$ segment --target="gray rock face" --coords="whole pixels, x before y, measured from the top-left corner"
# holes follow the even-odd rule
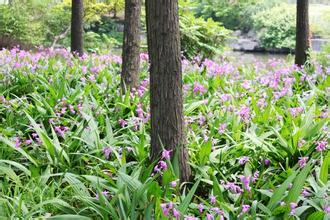
[[[311,44],[312,50],[316,51],[320,51],[324,45],[328,44],[330,43],[330,39],[311,39]]]
[[[242,31],[238,30],[233,32],[233,38],[229,40],[227,44],[235,51],[256,52],[260,52],[281,53],[293,53],[295,49],[285,48],[263,48],[257,38],[257,34],[253,31],[249,31],[247,34],[243,34]],[[319,51],[321,50],[323,45],[328,44],[330,43],[330,39],[322,39],[316,38],[318,39],[311,39],[311,46],[313,51]]]

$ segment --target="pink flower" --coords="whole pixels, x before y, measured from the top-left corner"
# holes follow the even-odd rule
[[[196,83],[195,81],[193,90],[194,94],[199,94],[197,93],[202,94],[203,94],[207,92],[207,91],[204,86],[197,82]]]
[[[293,117],[297,117],[300,113],[302,113],[304,109],[301,107],[297,107],[295,108],[289,108],[288,110]]]
[[[164,170],[168,169],[167,168],[167,166],[166,162],[161,160],[160,162],[159,160],[159,167]]]
[[[210,202],[213,206],[216,202],[216,197],[212,195],[208,198],[210,199]]]
[[[26,144],[24,145],[29,145],[33,142],[32,141],[31,139],[26,139],[24,143]]]
[[[169,210],[170,212],[169,208],[168,208],[166,203],[163,203],[160,205],[164,216],[169,216]]]
[[[214,220],[214,216],[211,214],[207,213],[206,216],[206,220]]]
[[[270,160],[269,159],[265,159],[264,162],[265,166],[269,166],[270,164]]]
[[[123,119],[119,119],[118,122],[119,123],[121,127],[125,127],[128,123],[127,121]]]
[[[204,206],[201,202],[198,206],[198,209],[200,213],[202,213],[204,209]]]
[[[241,179],[242,184],[247,191],[251,191],[251,187],[249,186],[251,178],[251,176],[240,176],[240,181]]]
[[[170,183],[171,187],[175,188],[177,185],[177,181],[171,181]]]
[[[306,165],[307,160],[308,162],[309,157],[299,157],[299,159],[298,163],[301,169],[302,168]]]
[[[219,134],[223,134],[227,126],[227,124],[224,123],[220,124],[220,125],[218,129],[218,132]]]
[[[321,152],[325,150],[326,150],[327,146],[327,141],[321,140],[323,141],[317,141],[316,143],[317,147],[316,145],[316,150],[319,152]]]
[[[168,150],[164,149],[162,153],[162,159],[169,160],[170,158],[170,154],[172,150]]]
[[[103,153],[106,159],[109,159],[111,152],[112,154],[112,149],[110,147],[106,147],[104,148],[103,149]]]
[[[229,94],[222,94],[220,97],[221,101],[224,102],[225,102],[231,99],[231,95]]]
[[[245,156],[241,157],[238,159],[240,165],[243,165],[249,161],[249,157]]]
[[[173,208],[172,211],[173,211],[173,215],[176,219],[176,220],[180,219],[180,215],[179,211],[175,208]]]
[[[241,107],[239,111],[238,110],[238,115],[240,116],[242,120],[248,120],[250,116],[250,108],[244,105],[242,106]]]
[[[20,138],[18,137],[16,137],[14,138],[15,142],[15,146],[16,148],[20,148],[21,144],[22,144]]]
[[[292,202],[291,204],[290,202],[290,215],[295,215],[295,211],[296,211],[297,204]]]

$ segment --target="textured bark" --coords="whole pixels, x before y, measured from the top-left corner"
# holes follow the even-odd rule
[[[140,24],[141,4],[141,0],[125,0],[125,15],[124,34],[124,38],[122,56],[122,62],[121,83],[123,91],[133,88],[137,87],[139,82],[139,74],[140,56],[139,58],[140,52]]]
[[[309,26],[309,1],[307,0],[297,0],[296,22],[296,38],[295,59],[295,64],[299,65],[300,66],[304,65],[308,57],[308,50],[310,47]]]
[[[150,105],[151,111],[151,159],[156,160],[162,151],[162,146],[167,149],[179,153],[180,177],[181,181],[188,181],[191,173],[188,163],[188,153],[185,147],[185,142],[183,112],[182,85],[182,70],[180,52],[179,19],[178,16],[178,0],[146,0],[147,35],[148,41],[148,49],[150,60],[150,95],[151,101]]]
[[[79,56],[83,55],[83,0],[72,0],[72,6],[71,25],[71,50],[73,53],[77,53]]]

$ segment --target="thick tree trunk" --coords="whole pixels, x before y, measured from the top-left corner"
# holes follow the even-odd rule
[[[72,7],[71,26],[71,50],[73,53],[77,53],[79,56],[83,55],[83,0],[72,0]]]
[[[178,14],[178,0],[146,0],[147,35],[148,41],[148,49],[150,60],[150,91],[151,101],[150,105],[151,111],[151,159],[156,160],[162,151],[162,146],[169,150],[173,150],[172,155],[177,151],[179,156],[180,174],[181,181],[188,181],[191,173],[188,163],[188,153],[185,147],[185,137],[184,132],[183,109],[182,86],[182,72],[180,50],[179,21]]]
[[[299,65],[300,66],[304,65],[308,57],[308,56],[307,52],[310,47],[309,24],[309,1],[307,0],[297,0],[296,23],[296,39],[295,60],[295,64]]]
[[[137,87],[139,82],[139,74],[140,56],[139,58],[140,52],[140,24],[141,4],[141,0],[125,0],[125,15],[124,34],[124,38],[122,56],[122,62],[121,83],[123,91],[133,88]]]

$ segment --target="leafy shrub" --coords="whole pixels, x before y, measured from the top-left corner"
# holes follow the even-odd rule
[[[26,13],[20,8],[16,8],[10,7],[7,5],[0,5],[0,36],[2,35],[11,36],[16,39],[19,40],[24,41],[28,40],[29,31],[28,22],[28,17]]]
[[[206,22],[203,18],[196,18],[192,15],[184,15],[180,17],[181,45],[182,50],[185,56],[190,59],[196,57],[198,54],[203,60],[206,58],[211,58],[215,55],[220,53],[224,47],[225,41],[229,35],[229,31],[222,26],[217,22],[213,21],[210,17]]]
[[[294,48],[295,44],[295,12],[294,7],[287,4],[282,4],[275,7],[260,12],[253,16],[255,30],[258,32],[259,41],[260,40],[263,47],[268,48]]]
[[[202,17],[196,18],[192,12],[186,7],[191,3],[188,1],[181,1],[180,16],[181,45],[181,49],[186,57],[190,59],[200,55],[202,61],[206,58],[211,58],[215,55],[220,53],[224,47],[226,38],[228,38],[230,31],[225,28],[219,23],[214,21],[210,18],[205,21]]]

